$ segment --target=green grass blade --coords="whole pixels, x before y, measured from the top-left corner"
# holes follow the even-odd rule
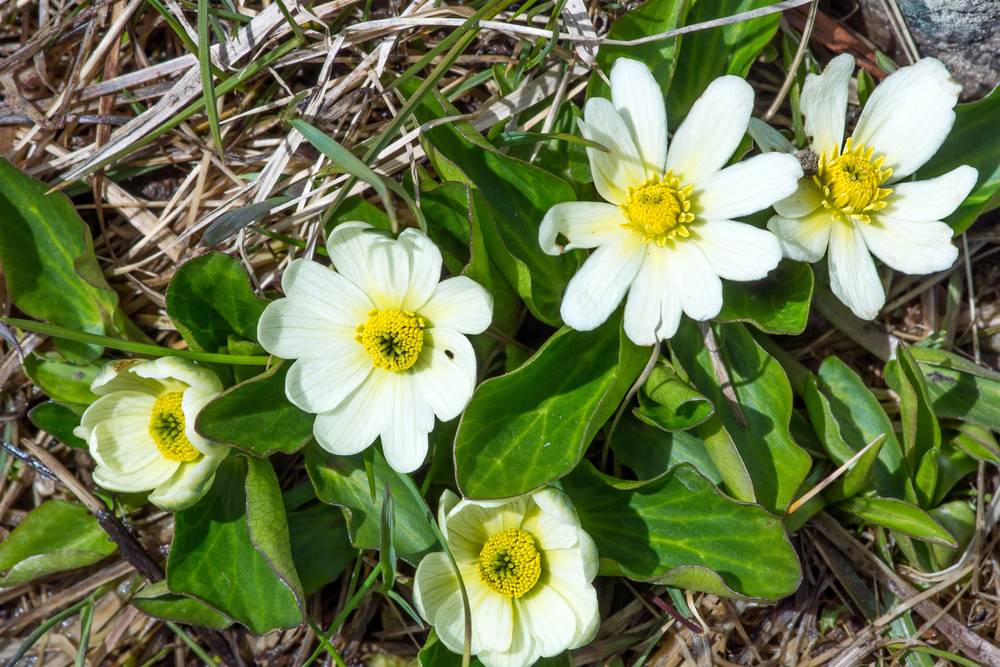
[[[198,0],[197,19],[197,25],[198,39],[197,50],[204,97],[206,105],[205,109],[215,145],[219,155],[223,156],[223,147],[218,109],[218,100],[215,89],[210,50],[211,45],[210,32],[210,14],[208,0]]]

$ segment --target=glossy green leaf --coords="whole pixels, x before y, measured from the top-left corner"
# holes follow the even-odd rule
[[[715,319],[722,322],[746,322],[767,333],[778,334],[799,334],[805,329],[809,314],[814,282],[813,272],[809,264],[785,260],[763,280],[748,282],[723,281],[723,307]]]
[[[1000,465],[1000,446],[992,432],[980,426],[973,424],[962,424],[956,433],[952,433],[948,441],[951,445],[961,450],[971,457],[977,460]]]
[[[955,354],[930,348],[913,347],[908,348],[923,373],[935,413],[940,417],[954,418],[973,423],[995,431],[1000,431],[1000,373],[978,365]]]
[[[233,455],[221,463],[210,492],[193,507],[175,514],[175,535],[167,561],[167,579],[170,592],[199,598],[259,635],[277,629],[298,626],[302,621],[303,592],[292,561],[286,518],[277,479],[269,461]]]
[[[618,423],[610,445],[618,462],[630,468],[638,479],[651,479],[682,463],[692,464],[701,474],[717,484],[722,483],[722,477],[708,453],[704,442],[694,434],[684,431],[670,432],[645,424],[636,417],[626,413]]]
[[[66,196],[58,192],[47,194],[48,186],[23,174],[4,158],[0,157],[0,259],[7,288],[14,304],[27,315],[75,330],[102,335],[123,336],[126,327],[125,318],[118,309],[118,297],[105,280],[96,258],[90,232]],[[94,360],[101,355],[101,347],[66,341],[56,341],[59,348],[79,360]]]
[[[875,442],[857,461],[825,490],[823,494],[828,502],[833,502],[857,495],[871,488],[880,451],[887,438],[883,435],[877,438]]]
[[[730,385],[741,408],[745,425],[725,399],[720,382],[698,326],[686,318],[676,336],[671,341],[671,347],[694,385],[715,404],[717,414],[736,447],[752,482],[755,500],[771,511],[781,512],[788,506],[811,467],[810,457],[792,438],[789,430],[792,408],[792,393],[787,377],[778,362],[755,342],[742,324],[718,325],[713,327],[721,360],[727,370]]]
[[[393,542],[400,557],[415,564],[427,553],[436,548],[436,537],[426,518],[426,510],[415,502],[398,476],[388,465],[380,452],[374,451],[374,471],[376,494],[373,500],[362,455],[348,456],[332,455],[314,444],[305,449],[306,469],[315,489],[316,495],[323,502],[343,508],[352,542],[356,549],[378,549],[380,544],[383,495],[378,491],[388,484],[395,499],[395,521]]]
[[[712,403],[678,375],[676,371],[668,361],[662,359],[652,370],[638,395],[640,406],[634,409],[634,414],[643,422],[667,431],[680,431],[692,428],[702,423],[713,415],[715,409]]]
[[[50,434],[57,440],[68,446],[76,448],[87,448],[87,443],[73,433],[73,429],[80,424],[80,415],[64,405],[52,401],[48,401],[35,406],[29,411],[28,416],[32,423],[38,428]]]
[[[896,351],[896,357],[886,365],[885,374],[887,382],[900,397],[900,416],[904,457],[913,473],[914,487],[921,505],[928,508],[934,495],[936,476],[933,471],[934,450],[939,449],[941,440],[940,430],[923,374],[906,345],[900,344]]]
[[[746,502],[756,502],[753,482],[736,443],[718,415],[715,415],[697,428],[698,437],[702,439],[706,453],[719,473],[726,490],[735,499]]]
[[[116,551],[117,545],[109,539],[94,517],[83,505],[60,500],[48,500],[27,514],[21,522],[0,544],[0,572],[7,572],[0,580],[0,587],[12,587],[51,574],[84,567],[100,561]]]
[[[615,317],[594,331],[580,332],[565,328],[554,334],[530,360],[512,372],[479,384],[461,419],[455,441],[455,459],[458,485],[466,496],[480,499],[509,497],[528,492],[567,474],[577,465],[596,434],[618,406],[646,363],[651,350],[633,345],[620,330],[620,317]]]
[[[192,349],[213,352],[226,350],[231,335],[249,341],[256,341],[256,325],[267,302],[254,294],[245,271],[239,261],[227,255],[213,252],[189,261],[179,268],[168,286],[166,297],[168,315]]]
[[[130,600],[130,604],[149,616],[160,619],[219,630],[229,627],[233,621],[208,605],[196,599],[172,593],[168,590],[166,580],[143,586]]]
[[[658,478],[644,482],[631,482],[608,477],[586,462],[564,480],[564,488],[573,500],[583,528],[595,540],[605,572],[619,571],[632,579],[649,581],[731,597],[775,599],[791,594],[797,589],[801,576],[799,563],[779,518],[756,505],[738,503],[729,498],[687,464],[680,465]]]
[[[308,507],[289,511],[287,517],[291,543],[292,556],[305,594],[310,595],[337,578],[358,554],[351,545],[343,512],[326,504],[314,504]]]
[[[432,221],[428,227],[428,235],[442,251],[444,262],[450,273],[457,275],[470,260],[470,241],[471,233],[469,217],[469,198],[468,185],[450,182],[431,187],[422,191],[420,197],[421,207],[426,217]]]
[[[23,368],[26,374],[38,388],[54,400],[69,404],[88,405],[97,399],[96,395],[89,390],[101,367],[99,363],[71,363],[55,352],[47,353],[32,352],[25,357]]]
[[[952,490],[962,481],[978,470],[979,464],[977,460],[960,449],[945,446],[937,455],[935,463],[936,467],[936,476],[935,494],[930,504],[933,508],[940,505]]]
[[[993,137],[997,118],[1000,114],[1000,88],[995,88],[990,94],[981,100],[957,106],[955,122],[945,142],[933,157],[915,174],[918,181],[942,175],[962,165],[970,165],[978,169],[978,180],[976,186],[962,205],[944,220],[959,233],[965,231],[976,219],[987,203],[1000,187],[1000,143],[983,138]]]
[[[962,553],[968,546],[975,532],[976,515],[974,507],[968,501],[960,500],[955,500],[932,509],[930,513],[934,519],[954,536],[958,543],[957,549],[935,544],[930,545],[930,551],[937,569],[944,569],[951,565]]]
[[[302,448],[312,437],[313,415],[304,412],[287,401],[284,388],[288,365],[279,362],[263,373],[230,388],[205,405],[196,419],[196,430],[206,438],[238,448],[256,456],[267,456],[275,452],[292,453]]]
[[[854,496],[838,503],[837,508],[869,522],[877,524],[916,539],[932,543],[955,546],[955,539],[924,510],[911,503],[899,499],[889,498]]]

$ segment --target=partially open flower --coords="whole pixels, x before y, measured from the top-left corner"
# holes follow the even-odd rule
[[[957,250],[951,242],[952,229],[942,221],[962,203],[977,182],[977,170],[963,165],[939,177],[923,181],[902,181],[928,161],[943,143],[955,121],[954,107],[961,89],[940,61],[929,57],[891,74],[877,87],[868,100],[851,136],[844,140],[849,80],[854,70],[854,57],[844,54],[833,59],[820,76],[809,74],[801,92],[801,107],[811,149],[818,157],[818,172],[801,180],[797,192],[773,205],[777,213],[767,225],[779,238],[785,255],[795,260],[817,262],[828,250],[831,290],[860,318],[873,319],[885,303],[885,294],[871,255],[900,272],[919,275],[944,270],[956,260]]]
[[[128,493],[151,491],[148,500],[163,509],[177,511],[196,503],[211,487],[216,469],[229,450],[202,438],[194,429],[195,418],[203,406],[224,389],[214,373],[191,362],[171,357],[164,357],[152,361],[130,360],[112,362],[105,367],[92,384],[92,391],[101,397],[88,407],[74,433],[88,443],[90,452],[97,464],[94,474],[95,482],[106,489]]]
[[[690,110],[668,146],[666,113],[661,89],[644,63],[619,57],[611,72],[611,99],[589,98],[580,127],[585,138],[606,148],[587,147],[596,190],[607,202],[570,202],[554,205],[547,213],[539,230],[539,242],[545,253],[556,254],[572,248],[597,248],[570,282],[560,308],[564,322],[577,330],[592,330],[604,322],[628,293],[624,316],[624,329],[631,340],[644,346],[673,336],[683,312],[697,321],[715,317],[722,307],[722,279],[742,281],[761,279],[781,261],[781,249],[772,233],[735,220],[764,209],[792,193],[803,170],[794,156],[769,152],[726,167],[745,134],[753,107],[754,92],[745,80],[728,75],[714,80]],[[564,247],[559,244],[560,235],[569,241]]]
[[[472,611],[472,652],[488,667],[529,667],[541,657],[551,657],[591,641],[599,625],[596,591],[592,584],[598,568],[598,556],[592,540],[582,529],[568,496],[555,489],[548,488],[509,501],[481,502],[462,500],[448,490],[441,498],[438,522],[461,572]],[[432,625],[443,644],[456,653],[463,652],[465,620],[458,579],[445,553],[428,554],[419,564],[414,583],[414,601],[420,614]]]
[[[442,258],[439,250],[422,231],[407,229],[395,240],[376,232],[363,222],[342,223],[332,232],[327,247],[336,270],[305,259],[295,260],[283,273],[282,284],[286,297],[268,304],[258,324],[259,341],[269,352],[285,359],[296,359],[286,376],[286,393],[290,401],[303,410],[317,414],[313,432],[320,445],[334,454],[357,454],[380,437],[387,462],[399,472],[412,472],[424,461],[435,416],[445,422],[460,415],[473,393],[477,372],[475,353],[465,334],[482,333],[492,320],[492,297],[482,286],[466,277],[453,277],[440,282]]]

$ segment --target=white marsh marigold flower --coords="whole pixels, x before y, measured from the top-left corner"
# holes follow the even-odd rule
[[[592,540],[583,529],[568,497],[554,488],[548,488],[507,501],[478,502],[462,500],[448,490],[442,496],[437,519],[461,574],[471,604],[472,651],[486,667],[529,667],[541,657],[551,657],[590,642],[600,622],[596,592],[592,582],[598,571],[598,554]],[[453,652],[463,652],[465,619],[457,576],[445,553],[439,552],[426,556],[418,566],[414,582],[414,601],[420,614],[433,625],[441,642]]]
[[[476,282],[462,276],[440,281],[442,262],[440,251],[423,232],[407,228],[395,241],[362,222],[348,222],[334,228],[326,246],[336,271],[306,258],[293,261],[283,274],[282,287],[286,297],[268,304],[258,323],[258,338],[266,350],[280,358],[295,359],[286,376],[286,395],[298,408],[317,415],[313,431],[320,446],[336,455],[358,454],[380,437],[387,462],[398,472],[412,472],[424,461],[435,416],[446,422],[460,415],[473,393],[477,372],[475,353],[466,335],[482,333],[492,320],[492,296]]]
[[[722,279],[742,281],[761,279],[781,261],[781,249],[772,233],[734,219],[762,210],[794,192],[802,170],[794,156],[769,152],[726,167],[746,132],[753,106],[754,92],[748,83],[738,77],[724,76],[713,81],[691,109],[668,146],[666,112],[661,91],[648,68],[640,62],[619,57],[611,71],[611,100],[593,97],[586,102],[581,130],[584,137],[608,149],[586,148],[597,192],[608,202],[567,202],[554,205],[543,219],[539,233],[540,246],[549,255],[575,248],[597,248],[569,283],[560,309],[564,322],[576,330],[592,330],[605,321],[628,292],[623,325],[630,340],[645,346],[671,337],[677,329],[682,311],[697,321],[715,317],[722,307]],[[569,243],[559,246],[560,235]]]
[[[854,58],[846,53],[833,59],[821,75],[808,75],[801,94],[801,107],[811,150],[819,157],[816,173],[801,180],[797,192],[774,205],[777,214],[767,225],[780,239],[785,255],[795,260],[817,262],[829,251],[829,270],[832,292],[860,318],[873,319],[885,303],[884,291],[871,254],[894,269],[909,274],[925,274],[946,269],[957,259],[957,250],[951,243],[952,229],[940,220],[955,211],[976,184],[977,170],[963,165],[935,179],[901,182],[929,160],[945,140],[955,120],[954,107],[961,89],[938,59],[927,58],[890,74],[870,95],[851,136],[844,140],[849,82],[854,70]]]
[[[126,493],[150,492],[149,501],[165,510],[176,511],[194,504],[210,489],[217,467],[229,451],[228,447],[212,443],[194,431],[195,419],[204,405],[222,391],[222,384],[213,372],[188,361],[171,357],[164,357],[152,361],[128,360],[112,362],[102,370],[92,384],[91,390],[101,397],[86,409],[73,433],[88,443],[89,450],[97,465],[93,475],[95,483],[109,490]]]

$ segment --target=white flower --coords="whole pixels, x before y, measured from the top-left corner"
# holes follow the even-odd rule
[[[152,361],[130,360],[111,362],[98,374],[90,389],[101,397],[87,408],[73,433],[87,441],[91,455],[97,463],[93,476],[96,483],[109,490],[126,493],[151,491],[149,501],[166,510],[177,511],[196,503],[210,489],[217,467],[230,449],[204,439],[194,429],[195,418],[205,404],[223,390],[222,384],[214,373],[191,362],[172,357],[164,357]]]
[[[598,568],[598,555],[592,539],[583,531],[568,496],[553,487],[507,501],[477,502],[462,500],[448,490],[441,498],[437,520],[461,572],[472,611],[472,652],[488,667],[528,667],[541,657],[550,657],[587,644],[594,636],[600,623],[596,592],[592,584]],[[465,620],[458,579],[445,553],[438,552],[426,556],[418,566],[414,582],[414,601],[420,614],[433,625],[441,642],[455,653],[463,652]]]
[[[380,437],[387,461],[396,471],[411,472],[423,463],[435,415],[443,422],[456,418],[467,405],[475,385],[477,369],[474,351],[465,334],[482,333],[492,320],[492,298],[486,290],[467,277],[453,277],[440,282],[442,260],[440,252],[424,233],[408,228],[395,240],[384,236],[362,222],[348,222],[335,227],[326,245],[336,271],[304,258],[292,262],[281,279],[285,297],[269,303],[258,323],[259,342],[272,354],[294,361],[286,377],[286,395],[300,409],[317,414],[313,433],[321,446],[334,454],[357,454]]]
[[[926,58],[891,74],[871,94],[850,138],[844,140],[849,81],[854,69],[854,58],[846,53],[832,60],[820,76],[809,74],[801,92],[801,107],[811,150],[819,156],[818,173],[802,180],[796,193],[774,205],[777,213],[767,225],[779,238],[785,255],[795,260],[817,262],[829,250],[830,281],[833,292],[860,318],[873,319],[884,304],[885,294],[871,255],[904,274],[924,274],[947,269],[957,258],[957,249],[951,244],[952,229],[940,220],[955,211],[976,184],[977,170],[963,165],[937,178],[916,182],[899,182],[927,162],[943,143],[955,120],[954,107],[961,89],[938,59]]]
[[[631,341],[645,346],[671,337],[677,329],[682,311],[698,321],[716,316],[722,307],[722,278],[741,281],[761,279],[781,261],[781,250],[773,234],[733,219],[759,211],[794,192],[802,170],[795,157],[771,152],[725,167],[746,132],[755,98],[751,86],[738,77],[726,76],[714,80],[693,106],[668,146],[666,113],[661,91],[648,68],[640,62],[619,57],[611,72],[612,100],[591,97],[586,104],[581,129],[584,137],[610,150],[587,148],[596,189],[607,202],[571,202],[554,205],[542,221],[538,241],[548,255],[574,248],[597,248],[568,285],[561,307],[562,320],[576,330],[592,330],[606,320],[628,291],[624,328]],[[557,244],[559,234],[570,241],[564,248]]]

